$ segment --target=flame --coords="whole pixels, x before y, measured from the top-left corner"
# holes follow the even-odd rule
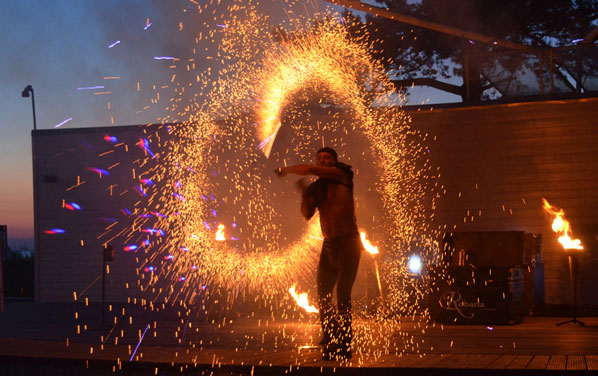
[[[224,241],[225,239],[224,230],[225,226],[219,223],[218,228],[216,235],[216,240],[219,241]]]
[[[541,199],[543,200],[544,210],[548,213],[555,216],[553,221],[552,226],[553,231],[559,235],[558,242],[562,245],[565,250],[575,249],[580,250],[584,249],[581,244],[581,240],[577,239],[573,239],[569,236],[570,228],[569,222],[564,218],[564,211],[561,209],[559,210],[554,207],[550,205],[546,199]]]
[[[299,306],[309,313],[319,313],[318,309],[313,306],[309,304],[308,300],[307,293],[303,293],[299,294],[296,293],[295,288],[296,284],[293,284],[289,290],[288,290],[291,295],[295,300]]]
[[[361,233],[360,231],[360,235],[362,243],[365,248],[366,251],[371,254],[374,255],[379,253],[378,248],[377,246],[373,246],[366,238],[366,233],[362,231]]]

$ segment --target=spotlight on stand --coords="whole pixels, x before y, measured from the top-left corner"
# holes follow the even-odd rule
[[[414,254],[409,257],[408,265],[409,271],[413,274],[418,275],[421,273],[422,267],[422,262],[420,256]]]

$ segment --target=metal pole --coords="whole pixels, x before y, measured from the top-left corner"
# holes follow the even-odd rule
[[[554,94],[554,69],[553,52],[551,48],[550,53],[550,94]]]
[[[34,91],[32,85],[27,85],[20,95],[23,97],[29,97],[31,94],[32,102],[32,109],[34,130],[31,132],[32,148],[32,169],[33,177],[34,223],[34,258],[35,268],[34,279],[35,287],[34,291],[35,301],[39,299],[40,284],[38,276],[39,264],[39,254],[40,250],[39,245],[39,220],[38,211],[39,201],[37,184],[38,184],[36,165],[36,132],[37,128],[36,123],[36,115],[35,108]]]
[[[34,300],[37,302],[43,299],[43,295],[40,294],[42,284],[40,278],[40,265],[41,253],[42,251],[40,245],[40,215],[39,217],[40,196],[39,181],[37,163],[37,137],[35,130],[31,132],[32,154],[32,177],[34,208],[33,207],[34,215],[34,291]]]
[[[571,297],[573,309],[573,320],[576,321],[577,317],[577,259],[574,259],[572,254],[568,255],[569,270]]]
[[[37,130],[36,125],[36,116],[35,107],[34,92],[33,88],[30,86],[29,85],[32,101],[32,106],[33,118],[34,130]]]
[[[563,322],[557,323],[557,327],[568,323],[578,324],[582,326],[585,326],[584,322],[577,320],[577,286],[578,264],[578,260],[579,254],[575,254],[570,252],[568,255],[569,270],[570,288],[571,299],[572,309],[572,319]]]
[[[7,225],[0,225],[0,284],[0,305],[1,313],[5,311],[4,291],[3,276],[3,265],[4,259],[8,257],[7,229]]]
[[[0,257],[0,300],[1,312],[3,312],[5,311],[4,300],[4,294],[3,275],[3,266],[2,257]]]
[[[377,282],[379,290],[381,301],[382,306],[384,306],[384,297],[382,289],[380,277],[379,273],[379,269],[378,264],[376,258],[374,258],[375,271],[376,273]]]
[[[102,305],[101,320],[101,327],[105,326],[104,325],[105,313],[105,284],[106,264],[106,259],[104,256],[104,251],[102,251],[103,264],[102,273],[102,302],[101,307]]]
[[[544,93],[543,71],[543,57],[542,50],[539,50],[539,76],[540,92],[542,96]]]
[[[582,89],[583,63],[582,58],[583,60],[583,55],[581,47],[576,48],[576,78],[575,76],[576,84],[576,93],[581,95]]]
[[[469,101],[470,99],[470,94],[469,65],[468,57],[465,57],[465,68],[464,78],[466,89],[466,101]]]

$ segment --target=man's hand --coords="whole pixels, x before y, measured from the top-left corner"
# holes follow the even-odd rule
[[[286,175],[286,173],[283,167],[280,167],[276,169],[275,168],[274,172],[278,177],[282,177]]]

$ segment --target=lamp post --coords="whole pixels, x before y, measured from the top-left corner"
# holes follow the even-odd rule
[[[580,253],[572,252],[568,252],[569,274],[570,284],[571,304],[573,313],[572,314],[572,319],[555,324],[558,326],[569,323],[578,324],[585,327],[585,323],[577,319],[577,283],[578,269]]]
[[[102,290],[101,321],[100,328],[103,328],[105,324],[104,317],[105,319],[105,278],[107,269],[106,265],[108,261],[109,262],[114,260],[114,250],[111,245],[105,244],[103,247],[103,253],[102,251],[103,258],[102,281]]]
[[[27,85],[23,90],[21,94],[23,98],[31,96],[32,100],[32,104],[33,120],[34,130],[36,130],[36,117],[35,108],[34,91],[31,85]]]
[[[23,90],[21,94],[24,98],[31,96],[32,102],[33,123],[34,129],[32,133],[32,161],[34,208],[34,246],[35,268],[35,298],[37,301],[39,291],[37,274],[39,255],[39,228],[38,219],[39,221],[38,211],[39,202],[37,184],[37,175],[35,159],[36,157],[36,147],[35,134],[33,133],[37,130],[36,121],[35,104],[33,87],[31,85],[27,85]]]

